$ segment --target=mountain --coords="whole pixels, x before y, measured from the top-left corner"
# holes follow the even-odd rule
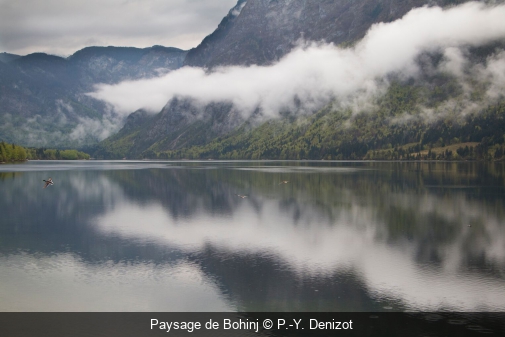
[[[206,37],[199,46],[189,51],[184,63],[185,65],[210,68],[222,65],[260,65],[269,64],[280,59],[295,47],[300,40],[332,42],[337,45],[357,41],[363,37],[372,24],[380,22],[389,22],[400,18],[413,8],[427,5],[432,6],[437,5],[446,6],[466,2],[455,0],[435,0],[431,1],[419,0],[362,0],[358,1],[338,0],[311,1],[261,0],[239,0],[236,6],[232,8],[213,33]]]
[[[417,74],[390,73],[377,75],[375,79],[376,94],[367,96],[367,92],[356,93],[355,101],[346,103],[334,97],[324,102],[305,102],[296,95],[292,97],[288,108],[276,112],[272,120],[259,105],[246,113],[229,98],[197,100],[189,94],[172,97],[158,113],[153,114],[141,109],[127,117],[117,114],[111,106],[88,95],[99,83],[118,84],[124,81],[151,78],[186,66],[200,69],[202,80],[215,73],[226,74],[230,69],[267,70],[288,58],[296,46],[323,42],[332,43],[351,55],[374,24],[397,21],[414,8],[438,6],[450,7],[469,1],[461,0],[356,0],[293,1],[287,0],[238,0],[213,33],[206,37],[199,46],[189,51],[157,46],[143,49],[123,47],[88,47],[66,58],[38,53],[25,56],[2,54],[0,66],[0,138],[8,142],[29,145],[61,147],[92,146],[96,158],[168,158],[323,159],[402,158],[449,157],[449,151],[456,152],[461,143],[463,157],[468,159],[498,157],[503,143],[503,91],[499,86],[500,57],[505,55],[505,42],[495,40],[454,50],[433,47],[418,55],[411,63],[420,69]],[[238,77],[230,86],[247,86],[250,78]],[[281,78],[297,67],[292,65],[289,71],[277,76]],[[318,62],[307,58],[304,63]],[[265,88],[260,96],[269,94]],[[481,1],[496,4],[501,1]],[[459,63],[462,68],[454,72]],[[384,49],[391,48],[384,42]]]
[[[390,84],[382,96],[373,97],[364,109],[353,111],[334,100],[307,113],[285,112],[282,117],[265,121],[258,110],[247,118],[228,103],[213,103],[201,108],[189,98],[174,98],[156,115],[145,115],[140,119],[134,119],[117,134],[100,143],[95,154],[98,158],[160,158],[183,159],[211,158],[234,159],[359,159],[454,158],[480,159],[492,157],[501,158],[500,151],[504,137],[504,100],[487,100],[484,95],[490,83],[476,77],[462,79],[444,69],[444,50],[434,50],[418,56],[414,63],[422,70],[415,77],[390,74],[382,81]],[[291,51],[302,38],[306,41],[328,41],[346,48],[360,41],[374,23],[395,21],[417,6],[453,6],[467,1],[427,1],[405,0],[379,1],[310,1],[239,0],[214,32],[205,38],[199,46],[189,51],[184,61],[187,66],[210,68],[234,65],[271,65]],[[499,42],[476,48],[467,48],[463,52],[469,61],[468,73],[486,67],[488,60],[505,49],[505,43]],[[463,109],[472,106],[472,112],[458,115],[448,110]],[[426,113],[442,116],[432,119],[426,117]]]
[[[343,109],[334,101],[312,115],[288,116],[259,123],[253,120],[239,121],[225,132],[215,129],[215,122],[210,120],[211,114],[206,115],[206,119],[194,120],[173,113],[179,109],[183,110],[181,103],[174,100],[158,115],[144,115],[144,120],[134,120],[137,113],[129,116],[130,122],[118,134],[100,143],[95,155],[100,158],[212,159],[303,159],[320,160],[397,159],[422,160],[432,159],[505,160],[505,102],[503,98],[490,102],[479,96],[481,88],[477,85],[469,95],[473,97],[469,101],[463,87],[453,77],[442,74],[430,74],[428,67],[420,78],[412,79],[391,78],[391,83],[386,92],[375,101],[372,107],[355,114],[350,109]],[[480,107],[466,115],[459,115],[459,110],[472,105]],[[431,120],[424,114],[428,110],[436,111],[442,117]],[[173,129],[162,134],[163,141],[156,141],[156,134],[168,126]],[[222,118],[216,125],[220,125],[228,119]],[[163,118],[173,118],[167,123]],[[474,56],[479,52],[473,49]],[[486,53],[493,53],[490,48]]]
[[[85,48],[75,53],[68,58],[69,62],[76,71],[81,85],[85,86],[89,90],[93,89],[93,85],[97,83],[104,83],[109,84],[118,83],[125,80],[131,80],[154,77],[179,68],[183,65],[183,61],[187,52],[173,47],[154,46],[152,47],[143,49],[128,47],[91,47]]]
[[[160,113],[155,115],[149,114],[142,110],[137,111],[129,116],[125,125],[118,133],[104,140],[98,146],[94,156],[101,158],[123,158],[156,157],[156,153],[188,147],[195,145],[205,145],[217,137],[228,133],[243,123],[240,113],[229,103],[212,103],[200,109],[196,103],[186,99],[172,99],[163,109]],[[147,152],[151,154],[146,156]]]
[[[0,53],[0,62],[2,62],[7,63],[16,59],[20,57],[22,57],[21,56],[4,52],[2,53]]]
[[[93,90],[95,85],[100,83],[113,84],[128,80],[154,77],[181,67],[186,54],[183,50],[158,46],[143,49],[124,47],[91,47],[85,48],[66,58],[42,53],[35,53],[24,56],[19,56],[5,53],[1,54],[0,71],[0,139],[28,146],[47,146],[72,147],[94,144],[116,131],[123,118],[112,112],[105,104],[86,95]]]

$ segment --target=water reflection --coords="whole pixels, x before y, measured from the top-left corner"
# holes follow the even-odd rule
[[[104,261],[98,264],[89,264],[73,254],[34,255],[23,252],[19,254],[4,256],[0,258],[2,281],[0,293],[2,311],[117,311],[228,311],[234,309],[221,299],[221,295],[215,285],[208,281],[198,266],[191,263],[182,263],[175,265],[159,265],[152,263],[139,263]]]
[[[475,163],[356,163],[266,162],[88,162],[71,165],[45,162],[16,167],[17,175],[0,179],[0,213],[8,215],[0,221],[0,310],[138,310],[353,311],[416,310],[505,311],[505,257],[504,170],[502,165],[487,166]],[[53,299],[49,300],[37,292],[31,305],[26,302],[31,294],[46,287]],[[41,180],[51,175],[56,185],[43,190]],[[69,294],[71,301],[67,304],[59,290]]]

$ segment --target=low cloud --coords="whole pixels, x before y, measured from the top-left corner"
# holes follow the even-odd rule
[[[505,83],[505,51],[501,51],[501,52],[494,56],[488,59],[487,65],[484,67],[480,67],[479,71],[479,75],[487,78],[489,83],[489,87],[486,93],[492,98],[498,98],[503,97],[504,93]]]
[[[106,138],[112,134],[117,131],[120,118],[113,118],[112,116],[108,116],[100,120],[93,119],[89,118],[79,118],[79,124],[73,129],[69,135],[70,141],[75,141],[79,144],[87,144],[102,140]]]
[[[299,46],[277,63],[271,66],[223,67],[210,71],[204,69],[185,67],[154,79],[123,82],[116,85],[98,85],[91,96],[113,105],[118,112],[127,113],[143,108],[155,112],[159,112],[169,100],[175,97],[190,98],[202,104],[218,101],[232,102],[246,117],[259,108],[265,116],[274,117],[284,110],[312,110],[335,99],[360,107],[366,106],[369,98],[383,91],[387,81],[381,80],[390,73],[399,73],[408,76],[415,76],[419,71],[417,59],[423,52],[443,51],[445,56],[445,70],[462,77],[465,63],[464,47],[485,45],[490,42],[505,38],[505,5],[489,6],[474,1],[460,6],[444,9],[437,7],[425,7],[414,9],[397,21],[373,25],[363,40],[351,48],[340,48],[331,44],[300,41]],[[480,74],[492,82],[490,88],[495,88],[495,95],[499,95],[500,85],[505,79],[503,70],[505,57],[503,53],[496,56],[480,69]]]
[[[38,114],[21,122],[16,117],[9,114],[4,114],[0,119],[0,132],[6,135],[7,141],[34,147],[51,147],[70,148],[93,144],[106,138],[118,131],[124,122],[123,116],[116,114],[112,109],[105,107],[103,115],[98,118],[76,115],[74,109],[68,101],[57,99],[54,105],[55,109],[52,115],[43,115]],[[53,131],[55,124],[60,130]]]

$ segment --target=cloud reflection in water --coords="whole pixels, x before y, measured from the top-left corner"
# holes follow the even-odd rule
[[[330,222],[309,205],[304,205],[299,225],[294,225],[291,215],[280,208],[278,200],[259,198],[260,208],[253,207],[253,203],[244,199],[229,216],[211,215],[204,210],[187,218],[176,219],[159,204],[153,203],[142,207],[134,203],[124,203],[112,211],[96,219],[97,228],[104,234],[174,246],[188,253],[198,252],[210,244],[221,250],[230,251],[234,254],[252,254],[265,251],[274,256],[299,274],[330,274],[336,272],[355,272],[362,278],[372,296],[379,298],[391,298],[402,301],[407,309],[431,311],[444,309],[468,311],[479,310],[503,310],[505,306],[505,284],[502,280],[474,273],[462,272],[455,268],[436,268],[417,263],[414,245],[398,244],[388,244],[387,240],[380,240],[380,232],[385,227],[377,221],[374,210],[356,203],[349,210],[340,210],[338,218]],[[499,226],[495,219],[489,219],[491,228],[495,233],[487,243],[491,256],[503,257],[503,246],[504,228]],[[461,251],[464,247],[465,236],[461,235],[459,239],[444,248],[447,265],[453,265],[462,260]],[[429,211],[435,211],[429,207],[446,208],[447,202],[433,200],[423,202],[421,207]],[[475,211],[472,205],[463,204],[459,210],[465,209],[470,213]],[[410,195],[403,195],[390,201],[403,200]]]
[[[31,163],[19,166],[20,174],[2,174],[0,239],[5,238],[0,247],[0,310],[254,310],[375,311],[391,306],[395,310],[505,311],[505,230],[503,169],[483,168],[476,164],[464,163],[295,163],[229,162],[126,162],[66,164]],[[41,189],[41,179],[52,176],[56,183],[53,189]],[[56,297],[48,300],[44,293],[51,294]]]

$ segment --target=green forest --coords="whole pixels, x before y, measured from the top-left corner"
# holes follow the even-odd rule
[[[0,144],[0,163],[13,162],[20,162],[28,160],[81,160],[90,158],[89,154],[79,151],[71,149],[63,150],[55,149],[33,148],[26,148],[18,145],[6,143],[2,141]]]
[[[481,111],[463,117],[449,115],[445,118],[439,118],[432,122],[425,121],[418,113],[419,101],[428,101],[437,95],[447,95],[444,91],[454,91],[450,83],[443,83],[440,87],[428,91],[421,87],[396,84],[391,86],[386,95],[377,102],[378,109],[372,113],[368,112],[354,114],[350,111],[334,109],[331,104],[314,115],[293,120],[289,118],[270,120],[257,127],[245,124],[231,134],[214,140],[209,144],[182,149],[158,152],[151,150],[144,152],[144,158],[180,159],[288,159],[329,160],[503,160],[505,152],[505,100],[489,105]],[[408,122],[395,122],[406,111],[411,112]]]
[[[497,161],[505,160],[505,98],[502,94],[491,99],[488,93],[490,83],[485,79],[473,77],[462,79],[441,70],[435,70],[443,60],[443,54],[435,53],[423,55],[418,63],[420,71],[416,77],[404,77],[393,74],[382,82],[384,89],[361,106],[335,99],[314,113],[287,112],[276,118],[264,119],[251,117],[233,131],[209,136],[213,121],[222,111],[205,120],[198,120],[175,129],[170,123],[165,126],[171,132],[151,143],[144,139],[156,122],[163,120],[137,116],[138,123],[129,125],[115,135],[101,142],[94,150],[94,157],[106,159],[130,158],[135,159],[210,159],[283,160],[462,160]],[[488,58],[504,48],[505,42],[480,48],[469,49],[468,53],[473,67],[486,64]]]
[[[414,76],[391,74],[385,78],[377,79],[377,86],[383,88],[368,96],[356,92],[356,97],[346,98],[331,97],[326,105],[314,110],[302,112],[296,110],[279,113],[277,117],[268,119],[260,114],[250,116],[233,131],[219,132],[219,123],[226,124],[227,109],[216,104],[216,110],[205,110],[208,116],[191,122],[182,115],[192,113],[190,104],[178,102],[173,105],[181,112],[176,116],[163,115],[163,111],[155,116],[132,114],[130,120],[121,131],[98,144],[92,152],[94,157],[106,159],[190,159],[307,160],[464,160],[497,161],[505,160],[505,97],[500,87],[498,95],[489,95],[492,84],[485,76],[476,76],[477,70],[485,67],[491,58],[505,49],[505,40],[480,47],[470,47],[465,51],[468,61],[464,69],[465,75],[455,75],[443,67],[444,55],[441,51],[426,52],[415,61],[419,72]],[[155,138],[153,129],[161,130],[160,124],[167,130]],[[363,105],[352,100],[364,100]]]

